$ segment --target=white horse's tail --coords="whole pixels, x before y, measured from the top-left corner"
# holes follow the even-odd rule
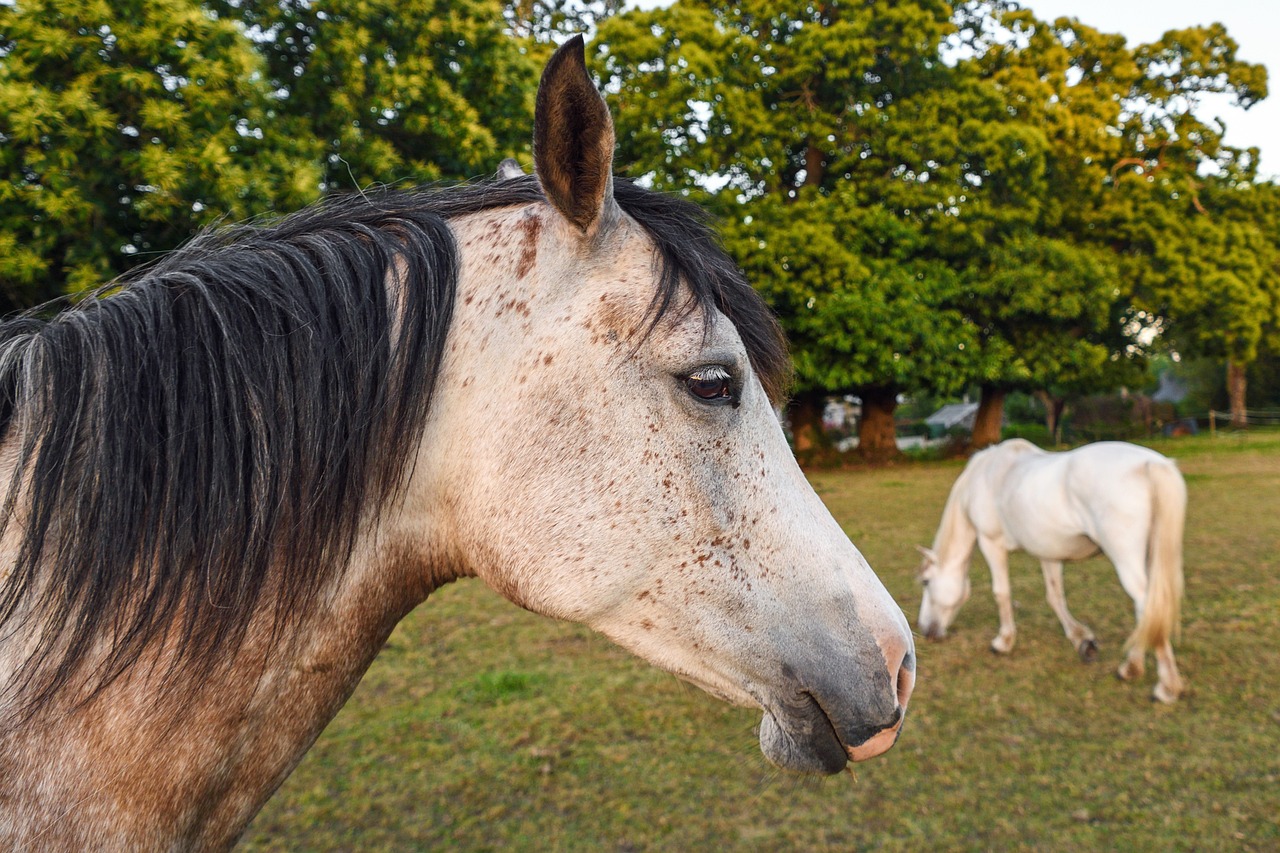
[[[1184,584],[1182,550],[1187,498],[1185,482],[1174,464],[1167,462],[1151,462],[1146,466],[1152,489],[1153,516],[1148,545],[1148,571],[1146,600],[1138,623],[1126,646],[1142,649],[1157,649],[1166,642],[1174,638],[1178,631]]]

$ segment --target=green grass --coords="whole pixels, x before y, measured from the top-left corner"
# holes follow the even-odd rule
[[[773,770],[757,752],[755,712],[728,707],[631,657],[580,627],[548,621],[519,610],[474,581],[443,589],[402,623],[350,702],[251,827],[243,846],[251,850],[904,850],[1276,850],[1280,841],[1280,432],[1156,441],[1151,446],[1178,458],[1188,480],[1187,595],[1178,657],[1191,692],[1173,708],[1149,702],[1153,673],[1140,685],[1124,684],[1112,675],[1132,623],[1131,606],[1108,563],[1098,559],[1067,567],[1067,592],[1072,611],[1099,634],[1099,663],[1080,664],[1044,600],[1039,567],[1021,554],[1011,568],[1019,636],[1014,655],[999,659],[986,650],[997,626],[984,564],[975,559],[974,593],[944,643],[919,642],[919,677],[904,735],[888,755],[856,766],[857,777],[801,778]],[[959,462],[814,474],[814,485],[911,618],[918,607],[915,543],[929,543]]]

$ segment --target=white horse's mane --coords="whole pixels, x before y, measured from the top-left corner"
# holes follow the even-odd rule
[[[972,536],[973,527],[968,518],[967,508],[974,479],[975,457],[966,466],[952,488],[944,507],[942,517],[933,542],[932,549],[940,558],[955,541],[964,541],[966,536]]]

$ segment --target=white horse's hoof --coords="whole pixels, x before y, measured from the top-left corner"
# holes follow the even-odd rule
[[[1087,638],[1079,643],[1077,650],[1078,655],[1082,662],[1091,663],[1097,658],[1098,650],[1098,646],[1095,639],[1091,638]]]
[[[1137,663],[1126,660],[1117,669],[1117,677],[1125,681],[1131,681],[1141,677],[1144,671],[1144,667],[1141,663]]]
[[[1169,689],[1162,683],[1158,683],[1154,689],[1151,698],[1164,704],[1174,704],[1178,699],[1182,689]]]
[[[1014,639],[999,635],[990,643],[990,648],[993,653],[1000,654],[1009,654],[1013,650],[1014,644]]]

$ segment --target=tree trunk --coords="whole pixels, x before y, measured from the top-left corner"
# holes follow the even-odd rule
[[[1047,430],[1052,441],[1056,445],[1061,444],[1061,438],[1060,434],[1062,420],[1065,413],[1066,405],[1065,398],[1056,396],[1045,390],[1037,390],[1035,395],[1045,409],[1045,417]]]
[[[896,441],[896,427],[894,415],[897,404],[897,391],[892,388],[879,388],[861,391],[859,395],[862,401],[862,414],[859,424],[859,439],[858,452],[864,459],[876,461],[890,459],[900,455]]]
[[[816,391],[806,391],[793,396],[788,413],[796,457],[804,464],[827,461],[837,453],[823,427],[822,418],[826,400],[826,394]]]
[[[1227,371],[1227,385],[1230,403],[1231,421],[1231,427],[1239,429],[1247,428],[1246,392],[1247,383],[1245,366],[1234,361],[1229,361]]]
[[[823,157],[823,151],[812,142],[807,145],[805,163],[806,177],[803,186],[811,186],[820,187],[825,175],[825,165]]]
[[[1003,410],[1006,394],[1005,389],[984,385],[981,390],[981,397],[975,419],[971,442],[972,449],[979,449],[999,443],[1001,436],[1003,420]]]

